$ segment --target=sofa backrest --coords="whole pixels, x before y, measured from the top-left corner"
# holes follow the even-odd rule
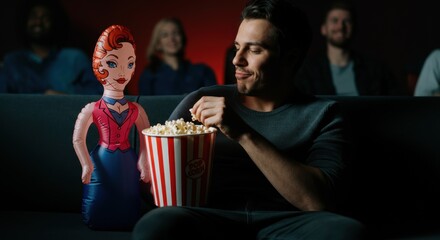
[[[0,110],[1,114],[0,123],[0,130],[2,141],[0,148],[2,168],[0,166],[0,187],[2,194],[0,201],[0,210],[22,210],[79,212],[81,207],[82,186],[81,179],[81,166],[72,146],[72,137],[74,125],[78,115],[83,107],[88,103],[99,100],[101,96],[86,95],[82,96],[78,95],[61,96],[53,95],[49,96],[28,94],[0,94]],[[151,123],[164,122],[183,96],[157,97],[147,97],[127,96],[128,100],[134,102],[140,101],[145,108]],[[92,124],[88,132],[87,143],[90,152],[96,145],[99,138],[97,128]],[[132,146],[136,148],[138,136],[132,128],[130,136]]]
[[[348,122],[353,144],[354,155],[351,161],[352,174],[347,197],[341,204],[343,213],[357,218],[382,232],[392,232],[404,228],[411,230],[427,227],[439,227],[439,220],[434,220],[440,212],[440,125],[440,98],[432,97],[336,97],[328,97],[340,101],[342,110]],[[1,198],[0,210],[22,210],[79,212],[81,207],[82,185],[80,180],[81,166],[73,150],[72,139],[73,128],[78,114],[87,103],[98,100],[101,96],[57,96],[0,94],[0,130],[2,142],[0,149],[1,156],[0,179]],[[184,96],[127,96],[129,100],[140,103],[147,113],[151,124],[163,123]],[[98,140],[97,128],[91,127],[88,134],[87,142],[89,149],[93,148]],[[133,147],[138,148],[138,136],[133,129],[130,137]]]
[[[440,97],[385,97],[330,97],[340,102],[343,113],[349,125],[350,135],[353,145],[354,154],[351,160],[352,173],[348,197],[342,209],[347,214],[360,219],[379,232],[384,233],[391,233],[405,231],[418,231],[422,229],[439,229],[440,223],[437,219],[440,212]]]

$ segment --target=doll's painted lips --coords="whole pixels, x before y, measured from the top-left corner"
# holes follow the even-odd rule
[[[125,78],[121,78],[116,80],[119,84],[123,84],[127,81],[126,80]]]

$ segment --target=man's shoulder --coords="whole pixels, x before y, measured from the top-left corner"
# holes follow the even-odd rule
[[[333,116],[337,116],[341,117],[340,115],[342,110],[340,105],[338,101],[327,97],[325,96],[318,96],[307,106],[309,114],[319,116],[329,116],[329,115]]]
[[[323,106],[323,107],[332,105],[337,104],[337,101],[324,95],[303,95],[301,96],[293,99],[293,102],[297,104],[300,104],[306,106],[313,106],[311,105],[318,106]]]
[[[226,95],[231,94],[235,91],[236,87],[235,84],[231,84],[229,85],[214,85],[202,87],[195,91],[193,92],[199,95],[207,96],[205,95],[216,96],[222,96]]]
[[[190,102],[200,98],[204,96],[219,96],[226,97],[231,96],[235,93],[236,89],[235,85],[211,85],[209,86],[205,86],[198,89],[192,92],[191,92],[185,96],[184,101],[186,102],[190,101]]]
[[[312,112],[321,112],[339,105],[337,100],[331,98],[331,96],[321,95],[304,95],[296,98],[292,99],[292,105],[305,111]]]
[[[4,57],[4,61],[14,61],[17,59],[29,58],[30,54],[31,56],[31,51],[27,49],[19,49],[17,50],[13,50],[6,53],[5,53]]]
[[[333,105],[338,103],[338,101],[329,97],[322,95],[324,96],[315,96],[314,102],[318,103],[316,104],[327,105]]]
[[[351,59],[352,58],[355,64],[360,65],[360,64],[368,66],[381,66],[385,65],[384,61],[383,61],[378,57],[367,54],[362,52],[358,52],[352,51],[351,55],[352,55]]]
[[[440,47],[439,49],[435,49],[428,55],[427,60],[433,61],[440,62]]]
[[[58,54],[63,56],[67,56],[81,58],[89,58],[82,49],[70,47],[65,47],[67,48],[61,48],[58,50]],[[92,57],[91,55],[90,58]]]

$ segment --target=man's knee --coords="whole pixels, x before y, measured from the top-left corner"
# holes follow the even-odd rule
[[[194,223],[193,213],[189,210],[185,208],[175,207],[163,207],[161,208],[156,208],[152,210],[147,213],[138,221],[133,230],[132,236],[134,240],[149,239],[178,239],[179,234],[183,234],[188,231],[195,226],[199,225]]]

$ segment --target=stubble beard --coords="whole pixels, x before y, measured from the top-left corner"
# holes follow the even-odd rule
[[[246,84],[245,85],[242,81],[238,80],[237,81],[236,85],[237,87],[237,91],[241,94],[248,95],[249,89]]]
[[[327,37],[327,42],[331,45],[338,48],[346,48],[348,47],[350,43],[350,39],[346,37],[345,37],[342,39],[335,39],[332,37]]]

